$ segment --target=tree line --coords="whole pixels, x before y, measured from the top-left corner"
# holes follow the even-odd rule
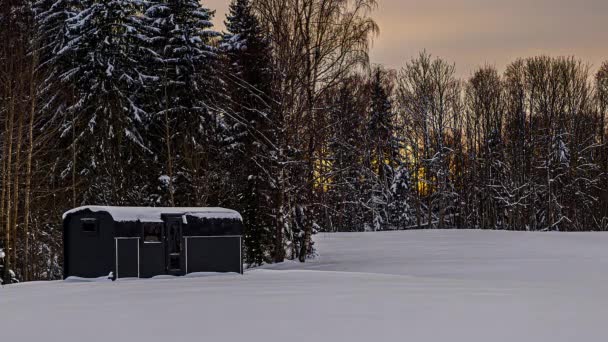
[[[194,0],[0,0],[0,227],[6,279],[11,268],[21,280],[54,279],[62,276],[61,213],[78,205],[187,206],[225,206],[241,211],[245,224],[245,261],[250,265],[306,258],[315,253],[312,237],[317,231],[364,231],[421,228],[470,228],[526,230],[608,230],[608,156],[606,122],[608,110],[608,62],[593,75],[589,66],[574,58],[533,57],[512,62],[502,74],[492,66],[479,67],[466,81],[457,78],[453,64],[423,52],[398,71],[370,64],[368,53],[378,27],[369,15],[377,5],[374,0],[233,0],[225,20],[225,33],[213,29],[214,12]]]

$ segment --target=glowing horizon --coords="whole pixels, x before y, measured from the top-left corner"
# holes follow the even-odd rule
[[[604,61],[608,60],[608,0],[513,0],[508,2],[496,0],[427,0],[423,2],[414,0],[379,0],[379,7],[372,15],[380,26],[380,35],[376,37],[370,54],[372,63],[382,64],[397,69],[424,50],[455,64],[458,76],[468,77],[475,68],[488,64],[496,66],[501,72],[508,63],[518,58],[540,55],[561,56],[574,56],[591,65],[593,71]],[[224,16],[230,0],[203,0],[204,5],[217,11],[215,21],[218,29],[222,29]]]

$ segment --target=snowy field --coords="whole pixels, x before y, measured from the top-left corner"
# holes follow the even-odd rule
[[[316,238],[320,256],[308,264],[287,263],[249,271],[244,275],[224,275],[110,282],[62,282],[21,284],[0,289],[0,329],[3,341],[265,341],[373,341],[460,342],[495,341],[604,341],[608,339],[608,233],[522,233],[483,231],[411,231],[403,232],[337,234],[320,234]]]

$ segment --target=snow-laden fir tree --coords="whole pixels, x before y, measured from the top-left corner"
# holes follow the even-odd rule
[[[75,172],[84,190],[79,202],[123,204],[139,202],[143,189],[138,189],[142,175],[131,171],[141,166],[142,156],[150,154],[141,135],[144,113],[133,99],[143,86],[139,53],[141,45],[138,15],[141,11],[140,2],[131,0],[89,1],[82,1],[82,9],[67,20],[67,42],[62,50],[56,53],[61,57],[72,58],[72,65],[58,77],[74,86],[74,101],[65,112],[62,138],[70,140],[73,154],[65,173]]]
[[[381,68],[375,68],[370,83],[370,101],[367,137],[368,151],[367,161],[369,169],[367,176],[371,191],[369,203],[372,213],[371,230],[381,230],[389,228],[389,214],[388,207],[391,201],[391,180],[394,176],[394,165],[398,152],[398,145],[394,137],[393,112],[392,105],[386,83],[386,74]]]
[[[45,121],[44,128],[53,127],[52,123],[62,124],[73,120],[66,116],[67,108],[74,104],[77,88],[70,78],[62,77],[65,72],[74,68],[76,61],[75,50],[65,51],[70,38],[68,22],[70,18],[74,17],[81,8],[82,2],[70,0],[39,0],[34,3],[35,20],[37,24],[36,49],[37,55],[35,56],[39,62],[37,73],[41,79],[41,85],[38,89],[37,94],[39,103],[37,117]],[[72,140],[67,138],[58,142],[62,149],[68,149],[72,144]],[[64,181],[68,181],[67,174],[75,175],[73,168],[69,166],[64,169]],[[55,160],[57,156],[45,156]],[[74,183],[73,176],[68,180]],[[72,160],[73,163],[73,158],[66,158]]]
[[[65,48],[70,37],[68,30],[68,20],[73,17],[80,8],[81,2],[70,0],[39,0],[34,3],[35,18],[38,26],[37,31],[41,34],[37,38],[39,42],[41,67],[48,71],[47,76],[46,84],[56,83],[61,84],[59,76],[62,69],[67,69],[72,61],[71,55],[65,53],[59,54],[59,52]]]
[[[220,45],[224,56],[225,68],[223,76],[226,93],[225,120],[228,125],[229,135],[228,145],[231,161],[242,163],[232,174],[231,181],[234,185],[236,196],[235,208],[239,208],[245,223],[246,262],[255,265],[269,261],[274,244],[273,234],[274,230],[274,214],[272,203],[275,197],[273,186],[274,179],[271,172],[276,160],[273,150],[276,145],[275,124],[270,104],[271,98],[271,79],[272,75],[271,52],[268,39],[265,35],[253,10],[250,0],[234,0],[230,5],[225,24],[227,31],[222,37]]]
[[[148,133],[151,148],[157,156],[156,170],[152,173],[150,182],[157,185],[158,190],[154,190],[155,202],[160,205],[197,204],[201,205],[208,203],[207,194],[211,182],[209,170],[210,158],[214,158],[212,150],[212,140],[216,139],[218,127],[217,117],[213,115],[210,104],[212,90],[216,82],[215,69],[216,51],[211,45],[211,40],[219,34],[213,30],[212,19],[214,13],[195,0],[153,0],[145,3],[145,9],[143,18],[144,28],[142,33],[145,38],[149,52],[146,59],[147,75],[152,79],[146,85],[144,94],[140,98],[149,115]]]
[[[411,190],[411,177],[406,165],[400,165],[396,170],[391,182],[390,190],[391,200],[388,206],[389,210],[390,229],[405,229],[411,226],[414,226],[416,222],[415,218],[415,214],[410,206],[410,202],[412,197]]]

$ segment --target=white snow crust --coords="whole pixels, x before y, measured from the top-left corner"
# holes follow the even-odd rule
[[[104,206],[84,206],[79,208],[71,209],[63,214],[63,220],[67,215],[88,209],[94,212],[106,212],[110,214],[115,221],[120,222],[130,221],[153,222],[162,222],[161,214],[172,214],[186,216],[186,215],[201,218],[235,219],[242,220],[241,216],[238,212],[229,209],[213,207],[126,207]]]
[[[38,282],[6,286],[0,289],[0,324],[6,341],[36,341],[47,340],[100,342],[115,341],[250,341],[331,342],[340,341],[501,342],[526,341],[543,342],[606,341],[608,326],[604,321],[608,314],[608,233],[537,233],[481,231],[406,231],[408,232],[320,234],[315,237],[320,257],[304,265],[292,262],[250,270],[243,275],[228,274],[224,275],[199,274],[192,277],[160,277],[155,279],[82,282]]]

